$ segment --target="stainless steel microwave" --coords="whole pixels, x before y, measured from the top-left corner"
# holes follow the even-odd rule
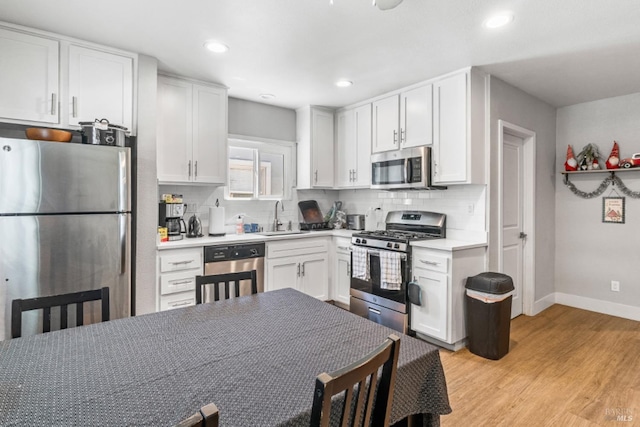
[[[437,188],[431,186],[431,147],[419,147],[372,154],[371,156],[372,168],[372,189],[424,189]]]

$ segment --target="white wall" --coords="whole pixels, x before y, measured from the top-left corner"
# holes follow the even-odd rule
[[[228,113],[228,130],[229,134],[234,134],[286,141],[296,141],[296,115],[294,110],[259,103],[235,98],[229,98],[228,103],[229,110]]]
[[[136,315],[155,311],[156,291],[155,279],[156,267],[157,200],[156,129],[157,59],[140,54],[139,59],[137,153],[137,196],[136,285]]]
[[[555,267],[557,301],[611,314],[640,319],[640,280],[637,275],[640,262],[640,200],[625,196],[626,208],[626,224],[602,223],[602,198],[610,194],[611,186],[600,196],[590,199],[584,199],[575,195],[563,184],[562,175],[558,173],[556,177],[556,254],[558,261]],[[640,151],[640,93],[607,99],[560,108],[557,114],[557,148],[554,166],[557,171],[562,171],[568,144],[572,145],[575,155],[589,142],[598,145],[603,161],[609,156],[614,140],[619,143],[621,157],[628,157]],[[577,188],[586,192],[594,191],[607,175],[601,174],[574,176],[570,178]],[[640,169],[636,172],[622,172],[617,174],[632,191],[640,191]],[[620,280],[620,292],[610,292],[610,280]]]
[[[536,206],[535,229],[535,297],[536,301],[554,293],[554,267],[557,259],[554,248],[555,234],[554,214],[555,210],[555,184],[556,109],[524,92],[494,77],[491,77],[490,91],[490,160],[489,223],[489,268],[493,270],[497,269],[500,248],[497,246],[499,232],[497,211],[498,207],[497,191],[498,185],[498,168],[499,162],[497,145],[499,141],[498,121],[503,120],[527,129],[536,133],[536,157],[535,202]]]

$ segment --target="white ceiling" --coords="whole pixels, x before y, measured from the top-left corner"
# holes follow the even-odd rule
[[[111,0],[104,2],[81,0],[1,0],[0,20],[41,29],[156,57],[161,70],[226,85],[230,96],[291,108],[310,104],[336,107],[351,104],[414,83],[471,65],[480,66],[492,74],[557,107],[631,93],[640,92],[640,0],[406,0],[395,9],[383,12],[372,6],[369,0],[315,0]],[[513,11],[516,20],[507,27],[492,31],[483,28],[482,23],[491,13],[500,10]],[[206,39],[218,39],[231,47],[225,55],[215,55],[202,48]],[[334,82],[341,78],[352,80],[355,84],[347,89],[334,87]],[[261,92],[277,95],[272,101],[262,101],[258,96]]]

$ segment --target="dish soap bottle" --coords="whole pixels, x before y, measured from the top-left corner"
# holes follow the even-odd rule
[[[236,222],[236,234],[243,234],[244,232],[244,228],[243,219],[241,215],[238,215]]]

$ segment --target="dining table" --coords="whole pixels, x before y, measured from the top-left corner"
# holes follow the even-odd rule
[[[400,350],[390,424],[419,420],[422,425],[439,425],[441,415],[451,412],[444,373],[438,348],[418,339],[395,331],[293,289],[286,288],[248,296],[115,320],[25,337],[0,341],[0,426],[173,426],[209,403],[215,403],[220,412],[220,426],[309,426],[316,377],[323,372],[332,372],[361,358],[379,346],[389,334],[400,336]]]

